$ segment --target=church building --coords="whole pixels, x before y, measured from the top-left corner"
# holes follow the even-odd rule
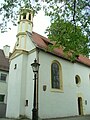
[[[16,34],[17,39],[13,52],[10,58],[10,67],[9,74],[8,89],[7,106],[6,117],[11,118],[17,118],[25,116],[26,117],[31,119],[32,117],[33,102],[34,94],[34,75],[31,64],[35,61],[35,58],[40,65],[39,70],[37,77],[36,89],[37,97],[36,95],[37,100],[36,101],[38,112],[38,116],[40,119],[51,118],[55,118],[71,116],[86,115],[90,114],[90,59],[87,58],[80,55],[74,62],[72,62],[67,58],[69,57],[64,56],[63,52],[61,48],[56,48],[52,51],[49,51],[48,46],[49,45],[53,45],[53,44],[50,40],[43,36],[39,35],[39,34],[32,31],[33,27],[33,14],[32,10],[26,8],[22,8],[19,14],[18,27],[17,36]]]

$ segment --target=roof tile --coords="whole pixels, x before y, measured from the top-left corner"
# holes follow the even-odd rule
[[[49,44],[53,44],[53,46],[55,42],[51,42],[48,38],[41,36],[41,35],[34,32],[33,31],[32,36],[33,42],[38,46],[36,47],[40,47],[38,48],[45,50],[43,49],[47,49],[48,50],[48,46]],[[70,59],[68,58],[69,56],[66,57],[64,54],[63,50],[61,49],[63,48],[56,48],[52,51],[48,51],[50,53],[57,55],[59,57],[61,57],[68,60]],[[80,63],[81,63],[90,67],[90,59],[84,56],[81,56],[81,55],[75,60]],[[30,34],[29,31],[28,34]]]

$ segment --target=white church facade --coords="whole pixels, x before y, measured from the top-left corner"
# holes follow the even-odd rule
[[[10,68],[9,72],[8,91],[7,106],[6,117],[11,118],[18,118],[21,116],[25,116],[29,118],[33,118],[32,117],[34,86],[34,81],[33,79],[34,77],[31,65],[35,59],[37,60],[40,65],[39,70],[37,84],[37,97],[38,117],[42,119],[47,118],[54,118],[70,116],[85,115],[90,114],[90,59],[86,58],[87,57],[80,56],[74,61],[76,62],[71,62],[68,58],[64,56],[62,49],[58,48],[53,51],[49,51],[48,49],[48,45],[53,43],[48,39],[34,32],[32,32],[33,24],[33,20],[32,11],[28,9],[23,8],[20,13],[18,25],[17,40],[16,44],[15,45],[14,50],[10,58]]]

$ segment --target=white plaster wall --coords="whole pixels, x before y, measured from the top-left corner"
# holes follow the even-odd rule
[[[34,87],[33,89],[34,85],[34,79],[33,81],[34,77],[34,76],[31,65],[34,61],[36,57],[37,60],[36,56],[36,52],[34,52],[28,55],[27,66],[27,74],[26,87],[26,93],[25,100],[28,100],[28,106],[25,106],[25,115],[30,118],[32,118],[32,114],[33,102],[33,96],[34,92],[33,94]]]
[[[27,31],[32,33],[32,23],[27,23],[28,25],[28,30]]]
[[[25,32],[25,28],[26,26],[25,22],[22,22],[22,30],[21,28],[22,32]]]
[[[20,44],[21,48],[21,49],[25,49],[25,36],[21,36]]]
[[[21,104],[23,104],[23,99],[25,95],[24,92],[22,97],[23,87],[25,86],[21,85],[25,82],[23,81],[23,82],[21,81],[23,76],[22,73],[23,69],[25,72],[25,69],[23,67],[23,55],[21,55],[11,61],[9,75],[8,90],[8,94],[7,105],[7,109],[6,116],[11,118],[15,118],[19,117],[20,113],[22,113],[23,110],[24,112],[24,105]],[[15,64],[17,64],[17,68],[15,70],[14,67],[15,69]],[[23,105],[21,107],[20,109],[20,105]],[[25,78],[24,76],[23,80],[24,78]]]
[[[90,89],[90,79],[89,81],[90,68],[80,64],[75,64],[74,67],[74,71],[75,69],[74,73],[75,75],[79,75],[81,79],[81,83],[77,86],[76,84],[76,98],[81,97],[82,97],[83,103],[83,108],[84,116],[86,114],[90,114],[90,91],[89,93]],[[77,104],[77,115],[78,113],[78,102]],[[87,104],[85,104],[85,101],[87,101]]]
[[[27,73],[27,61],[28,57],[27,54],[23,54],[22,66],[21,77],[21,89],[20,102],[20,115],[25,115],[25,102],[26,88],[26,83],[27,75],[26,77]]]
[[[28,54],[30,55],[21,55],[12,60],[10,66],[9,80],[8,93],[7,109],[6,116],[10,118],[17,118],[21,115],[26,116],[30,118],[32,118],[32,114],[33,102],[33,85],[34,87],[33,81],[34,83],[33,77],[33,73],[31,65],[31,63],[33,63],[36,57],[36,52],[32,53]],[[25,101],[28,100],[28,106],[25,106]],[[17,64],[17,68],[15,69],[14,70],[15,64]]]
[[[73,70],[74,64],[67,61],[61,59],[57,57],[45,53],[40,51],[39,55],[40,55],[39,61],[40,65],[39,86],[39,117],[42,118],[53,118],[67,116],[73,116],[77,114],[76,111],[77,111],[76,108],[77,110],[76,101],[76,96],[75,92],[76,90],[74,80],[74,68]],[[62,69],[63,88],[63,92],[61,92],[51,91],[51,85],[50,87],[51,81],[51,64],[53,60],[57,60],[61,65]],[[46,85],[47,87],[46,91],[43,91],[43,85]]]
[[[35,47],[35,46],[32,41],[30,37],[27,35],[26,38],[26,47],[27,51],[30,51],[34,49]]]

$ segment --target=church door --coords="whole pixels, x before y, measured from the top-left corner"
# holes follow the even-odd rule
[[[83,115],[83,105],[82,98],[80,97],[78,97],[78,111],[79,115]]]

